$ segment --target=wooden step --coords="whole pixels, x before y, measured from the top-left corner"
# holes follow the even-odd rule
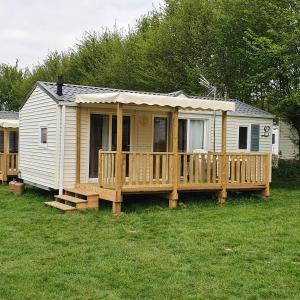
[[[64,190],[65,192],[74,194],[86,196],[86,197],[91,196],[98,196],[98,193],[92,191],[88,191],[80,188],[64,188]]]
[[[72,203],[77,204],[83,203],[87,203],[87,200],[82,199],[67,195],[56,195],[55,197],[56,199]]]
[[[57,209],[61,210],[65,212],[70,212],[78,210],[75,207],[64,204],[57,201],[48,201],[50,202],[45,202],[45,205],[47,205]]]

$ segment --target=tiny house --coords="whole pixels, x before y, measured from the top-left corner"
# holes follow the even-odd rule
[[[18,170],[18,143],[19,121],[19,114],[16,112],[0,111],[0,181],[5,182],[12,178],[17,176]]]
[[[69,201],[62,197],[57,199],[64,201],[63,205],[53,203],[49,205],[68,210],[66,203],[79,201],[72,199],[88,195],[113,202],[113,213],[120,213],[123,196],[134,193],[160,193],[169,199],[170,207],[176,207],[179,194],[188,191],[214,191],[220,202],[224,202],[229,190],[251,190],[258,191],[265,196],[269,196],[270,168],[270,155],[272,151],[272,137],[273,115],[235,99],[228,100],[189,96],[181,92],[167,93],[169,94],[132,91],[57,83],[37,82],[20,111],[20,174],[25,183],[34,185],[47,190],[59,190],[60,195],[68,194]]]

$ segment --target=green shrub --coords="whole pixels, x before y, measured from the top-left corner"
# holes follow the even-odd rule
[[[277,168],[273,168],[273,176],[274,178],[289,179],[299,179],[300,177],[300,161],[294,160],[280,160]]]

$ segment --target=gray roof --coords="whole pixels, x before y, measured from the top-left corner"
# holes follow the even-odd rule
[[[56,93],[56,83],[44,82],[38,82],[37,84],[47,92],[47,94],[57,101],[74,102],[76,95],[81,94],[105,93],[112,92],[120,92],[141,93],[155,95],[165,95],[175,97],[182,95],[195,100],[199,99],[204,100],[215,100],[209,97],[204,97],[190,96],[185,94],[181,91],[178,91],[170,93],[157,93],[151,92],[135,91],[118,89],[98,87],[77,85],[69,84],[64,84],[63,89],[63,95],[59,97]],[[233,113],[229,113],[232,115],[240,115],[247,116],[260,117],[273,118],[273,115],[268,112],[262,110],[253,106],[247,104],[236,99],[227,99],[217,98],[216,101],[230,101],[236,103],[236,111]]]
[[[18,120],[19,118],[19,114],[18,112],[8,111],[0,111],[0,119]]]

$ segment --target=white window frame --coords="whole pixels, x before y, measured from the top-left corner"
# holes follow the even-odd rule
[[[204,141],[203,146],[203,150],[204,150],[208,151],[210,146],[209,133],[209,118],[203,118],[196,116],[180,116],[179,119],[188,121],[187,122],[187,127],[186,134],[187,132],[186,141],[187,145],[186,146],[186,152],[190,152],[191,151],[190,148],[190,122],[191,120],[195,120],[204,121],[204,138],[203,136]]]
[[[49,130],[48,125],[44,124],[46,125],[40,125],[39,128],[39,146],[44,149],[47,149],[48,148],[49,136]],[[42,143],[42,129],[46,129],[47,130],[46,143]]]
[[[237,132],[237,147],[236,147],[238,151],[243,152],[250,152],[251,142],[251,124],[247,123],[248,124],[241,123],[239,125],[238,123]],[[239,146],[239,131],[240,127],[247,127],[247,149],[240,149]]]

